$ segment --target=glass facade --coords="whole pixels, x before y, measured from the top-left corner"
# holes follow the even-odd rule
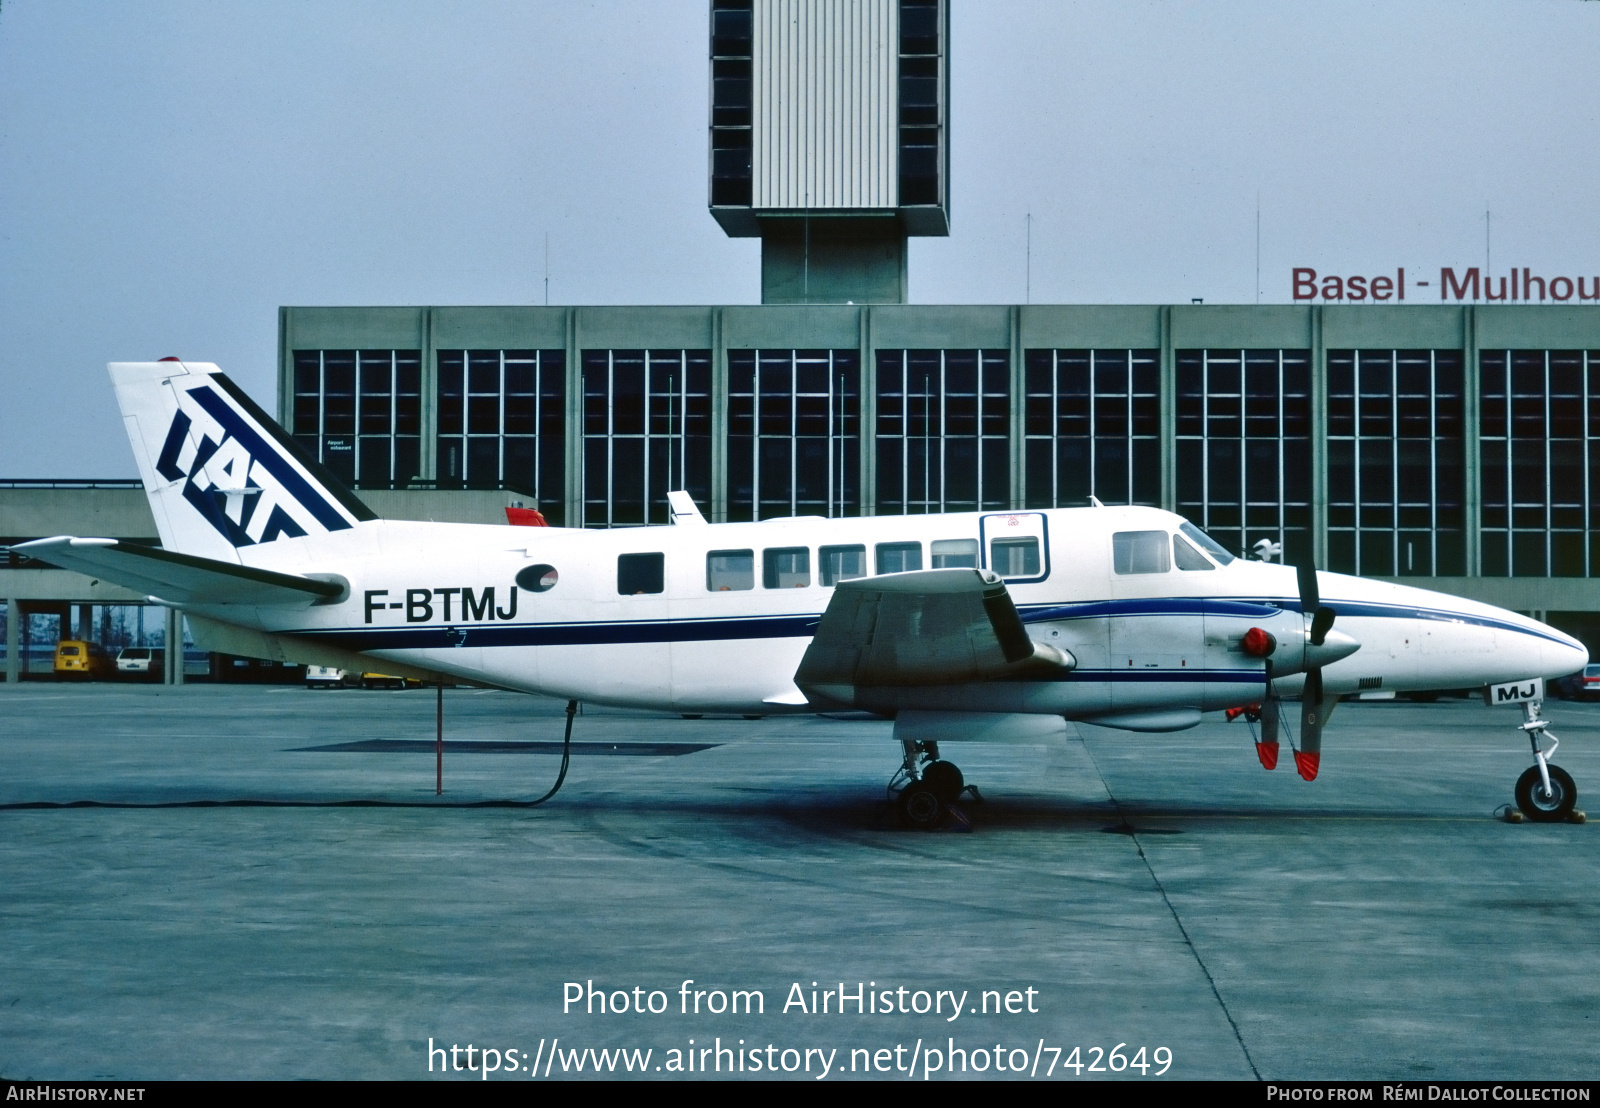
[[[702,507],[710,503],[711,413],[711,354],[709,350],[586,350],[582,356],[583,410],[583,526],[599,527],[668,523],[667,492],[685,488]]]
[[[1025,443],[1026,506],[1036,508],[1085,506],[1091,494],[1107,504],[1160,504],[1160,466],[1159,350],[1030,350],[1026,352]]]
[[[421,356],[418,350],[298,350],[294,352],[292,435],[313,455],[343,480],[365,488],[403,488],[419,474],[421,436]]]
[[[940,11],[938,0],[902,0],[900,7],[900,34],[898,90],[899,133],[898,156],[899,205],[930,205],[941,203],[940,148],[942,137]]]
[[[875,377],[878,514],[913,514],[1001,509],[1009,506],[1009,357],[1005,350],[879,350]]]
[[[1480,353],[1480,440],[1482,483],[1482,573],[1487,576],[1600,576],[1600,551],[1590,539],[1590,527],[1600,526],[1600,489],[1590,483],[1600,479],[1600,351],[1564,350],[1499,350]]]
[[[713,0],[711,18],[712,89],[711,94],[711,205],[749,206],[752,201],[752,58],[753,13],[751,0]]]
[[[489,489],[508,488],[529,495],[551,523],[561,523],[563,496],[565,357],[563,350],[443,350],[438,352],[438,408],[437,479],[440,487]]]
[[[1088,502],[1170,505],[1235,551],[1250,557],[1262,539],[1280,543],[1289,564],[1311,557],[1314,530],[1326,526],[1325,568],[1367,576],[1432,577],[1600,577],[1600,546],[1589,535],[1600,523],[1600,349],[1484,346],[1473,368],[1463,350],[1403,346],[1327,349],[1322,379],[1309,348],[1176,348],[1165,377],[1159,349],[1034,345],[1015,368],[1005,348],[877,348],[866,362],[859,348],[595,349],[449,349],[437,351],[432,381],[423,372],[435,352],[406,348],[398,335],[392,349],[286,349],[283,421],[306,450],[358,490],[426,487],[513,490],[558,524],[604,527],[667,522],[666,492],[685,487],[709,518],[743,521],[797,515],[838,516],[1069,507]],[[1313,412],[1327,434],[1314,466]],[[713,415],[727,438],[713,441]]]
[[[728,519],[738,521],[805,514],[833,517],[859,514],[859,479],[860,368],[857,350],[733,350],[728,352]]]
[[[1247,553],[1263,538],[1282,545],[1284,562],[1295,563],[1311,556],[1311,359],[1309,350],[1206,350],[1176,350],[1176,510],[1234,552]]]
[[[1465,485],[1463,447],[1463,358],[1457,350],[1336,350],[1328,352],[1328,568],[1339,572],[1383,576],[1453,576],[1465,573]]]

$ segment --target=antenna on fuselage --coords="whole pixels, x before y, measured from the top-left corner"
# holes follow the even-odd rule
[[[1096,508],[1104,508],[1105,506],[1097,497],[1091,494],[1089,498],[1092,506]]]
[[[688,491],[677,490],[667,493],[670,522],[676,525],[703,525],[707,523]]]

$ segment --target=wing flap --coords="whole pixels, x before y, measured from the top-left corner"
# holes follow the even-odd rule
[[[852,704],[859,689],[933,686],[1002,679],[1023,679],[1073,668],[1071,656],[1030,639],[1003,582],[995,575],[974,569],[937,569],[840,581],[794,678],[799,689],[823,699]]]
[[[338,600],[348,592],[348,586],[340,580],[322,579],[286,574],[104,538],[82,538],[62,536],[19,544],[12,548],[50,563],[115,583],[174,604],[283,606],[322,603]]]

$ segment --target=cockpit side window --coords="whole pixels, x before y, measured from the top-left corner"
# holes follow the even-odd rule
[[[1180,535],[1173,535],[1172,540],[1175,566],[1180,570],[1191,571],[1212,570],[1216,567]]]
[[[1180,527],[1181,533],[1191,540],[1202,550],[1209,554],[1219,565],[1226,566],[1234,560],[1234,556],[1212,538],[1190,522],[1183,522]]]
[[[1113,534],[1113,567],[1116,574],[1138,574],[1167,573],[1170,569],[1168,532],[1161,530],[1118,532]]]

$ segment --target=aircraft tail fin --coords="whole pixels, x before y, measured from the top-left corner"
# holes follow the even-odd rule
[[[112,363],[108,368],[164,549],[238,563],[242,547],[345,530],[377,517],[213,364],[167,360],[147,363]]]

